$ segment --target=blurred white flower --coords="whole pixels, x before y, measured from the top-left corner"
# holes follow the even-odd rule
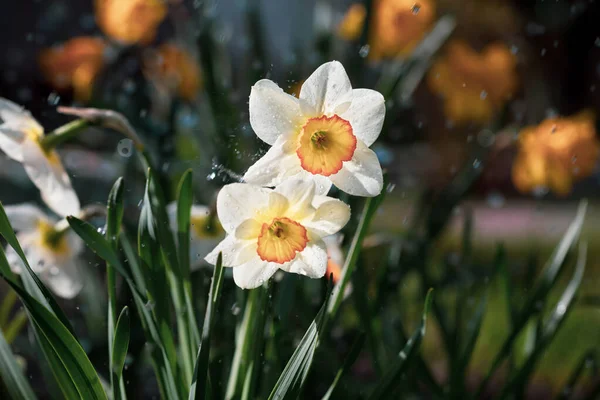
[[[190,269],[195,270],[203,265],[205,256],[225,237],[225,232],[217,218],[212,219],[210,213],[210,208],[203,205],[192,205],[191,211],[190,228],[190,246],[189,250],[190,256]],[[167,209],[171,228],[176,234],[178,230],[177,219],[177,204],[174,202],[168,205]]]
[[[44,133],[42,126],[32,117],[30,113],[11,101],[0,98],[0,148],[8,157],[22,163],[29,177],[38,188],[44,201],[53,211],[62,216],[77,215],[80,210],[80,204],[78,198],[73,189],[69,178],[56,151],[52,149],[43,149],[42,144]]]
[[[37,207],[31,204],[22,204],[11,206],[6,206],[5,210],[13,228],[17,233],[17,237],[31,268],[38,274],[40,278],[57,296],[68,299],[74,298],[81,290],[83,286],[83,276],[78,269],[79,256],[83,250],[83,243],[77,234],[70,230],[65,220],[58,222],[45,214]],[[6,255],[13,272],[20,274],[24,266],[22,260],[12,247],[7,246]]]
[[[317,194],[313,180],[292,179],[286,181],[274,189],[262,188],[254,185],[236,183],[225,186],[220,192],[217,199],[217,210],[219,218],[227,236],[205,259],[210,263],[215,265],[219,252],[223,252],[223,266],[233,267],[233,274],[236,284],[242,288],[255,288],[261,285],[279,270],[319,278],[325,274],[328,261],[327,248],[322,238],[336,233],[349,221],[351,208],[340,200]]]
[[[298,98],[288,95],[272,81],[265,79],[258,81],[252,88],[249,102],[250,122],[253,129],[260,139],[273,147],[248,170],[244,177],[247,182],[264,186],[275,186],[292,177],[315,180],[319,194],[327,194],[332,184],[352,195],[372,197],[380,193],[383,185],[382,170],[376,154],[369,148],[380,134],[385,114],[384,98],[380,93],[369,89],[352,89],[350,81],[341,63],[334,61],[320,66],[303,84]]]

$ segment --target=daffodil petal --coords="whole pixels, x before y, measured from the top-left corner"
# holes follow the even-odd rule
[[[23,164],[28,175],[32,181],[38,188],[45,203],[55,212],[60,216],[77,215],[80,211],[80,205],[79,200],[71,185],[70,180],[59,159],[56,154],[52,154],[50,160],[37,143],[27,140],[23,145]]]
[[[300,165],[300,161],[295,152],[285,152],[285,145],[286,139],[280,136],[267,153],[248,169],[244,176],[244,180],[249,183],[264,186],[275,186],[284,181],[285,179],[298,174],[303,171]]]
[[[44,282],[49,286],[50,290],[58,296],[65,299],[72,299],[80,293],[84,285],[81,273],[78,269],[77,264],[75,259],[72,259],[58,265],[48,267],[41,276]]]
[[[293,213],[311,206],[311,203],[315,195],[315,183],[313,180],[289,179],[277,186],[274,191],[281,194],[288,200],[289,206],[289,210]]]
[[[279,268],[279,264],[262,261],[257,256],[256,259],[235,267],[233,269],[233,275],[236,285],[243,289],[251,289],[259,287],[271,278]]]
[[[346,204],[338,199],[328,198],[329,200],[320,204],[313,216],[308,220],[301,221],[302,223],[309,231],[312,235],[321,238],[337,233],[339,231],[346,225],[350,218],[350,207]]]
[[[286,93],[272,81],[265,79],[259,81],[252,87],[249,102],[250,123],[257,136],[265,142],[272,146],[280,135],[290,134],[297,130],[303,119],[298,99]]]
[[[335,113],[340,114],[347,110],[351,103],[352,99],[352,89],[350,81],[342,64],[336,60],[322,65],[313,72],[306,80],[302,86],[299,97],[312,107],[312,113],[319,115],[327,115]],[[303,110],[306,114],[307,111],[303,106]]]
[[[14,205],[8,205],[4,207],[6,213],[11,225],[15,231],[30,231],[36,229],[38,222],[42,219],[47,220],[46,215],[37,206],[27,203]]]
[[[336,174],[330,177],[332,182],[341,190],[351,195],[367,197],[373,197],[378,195],[381,191],[383,187],[383,176],[381,167],[378,159],[375,153],[359,140],[357,148],[351,161],[345,162],[341,170]]]
[[[281,268],[287,272],[294,273],[310,277],[311,278],[320,278],[324,276],[326,270],[328,258],[325,243],[321,240],[314,242],[310,242],[304,250],[292,261]]]
[[[254,217],[257,211],[262,209],[269,204],[271,190],[254,185],[238,183],[233,183],[223,187],[219,193],[217,199],[217,208],[218,216],[222,226],[228,234],[234,235],[237,227],[246,220]]]
[[[43,134],[43,129],[31,115],[30,113],[18,105],[4,98],[0,98],[0,149],[9,157],[21,163],[23,159],[21,146],[26,137],[27,133],[39,136]]]
[[[378,137],[381,131],[384,122],[385,112],[385,101],[383,95],[375,90],[365,89],[354,89],[352,92],[352,102],[348,110],[339,116],[350,122],[354,135],[368,147],[372,145]]]
[[[255,240],[240,240],[232,235],[227,235],[225,239],[220,242],[205,258],[206,261],[211,264],[216,264],[219,253],[222,253],[223,259],[223,265],[229,267],[234,267],[246,263],[255,257],[257,257],[257,244]]]

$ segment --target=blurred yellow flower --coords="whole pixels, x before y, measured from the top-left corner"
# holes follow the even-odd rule
[[[407,55],[418,45],[432,24],[436,14],[436,8],[433,0],[375,0],[374,4],[372,25],[369,33],[370,59],[377,60],[383,58]],[[360,4],[355,4],[350,7],[338,28],[338,35],[348,40],[355,40],[360,36],[366,16],[366,9]]]
[[[548,188],[559,195],[566,195],[571,191],[574,181],[584,178],[592,174],[600,153],[600,144],[596,136],[595,123],[595,115],[588,110],[571,117],[562,117],[548,118],[538,125],[524,128],[520,133],[518,142],[519,152],[512,168],[512,177],[515,187],[525,194],[541,188]]]
[[[103,39],[92,37],[76,37],[61,45],[46,49],[41,52],[39,58],[39,63],[43,74],[48,81],[56,90],[63,91],[73,88],[75,98],[80,101],[87,101],[91,95],[94,79],[102,68],[104,63],[104,54],[106,45]]]
[[[157,28],[166,16],[168,8],[166,0],[95,0],[96,16],[96,22],[106,35],[124,44],[147,43],[153,40],[156,34]]]
[[[158,60],[156,72],[157,78],[161,80],[166,85],[170,92],[176,93],[182,98],[191,102],[195,98],[202,85],[201,71],[197,61],[193,56],[177,46],[172,44],[162,44],[158,50]]]
[[[496,43],[486,46],[481,53],[474,51],[469,45],[462,41],[455,40],[448,44],[445,54],[437,60],[428,73],[427,82],[432,91],[443,97],[444,101],[444,111],[447,118],[458,124],[472,121],[479,124],[484,124],[490,121],[496,112],[500,110],[513,95],[518,85],[518,78],[516,68],[516,59],[507,46],[501,43]]]

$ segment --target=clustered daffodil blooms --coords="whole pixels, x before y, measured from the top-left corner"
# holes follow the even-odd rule
[[[472,122],[483,125],[491,121],[495,114],[511,99],[518,87],[517,62],[516,57],[504,43],[494,43],[485,47],[481,53],[476,52],[466,42],[455,40],[448,44],[444,55],[437,60],[428,73],[427,82],[431,90],[443,98],[444,106],[444,112],[447,118],[457,124]]]
[[[436,14],[436,7],[433,0],[374,0],[372,23],[368,37],[368,42],[370,47],[369,58],[374,60],[409,55],[429,30],[434,21]],[[354,40],[358,39],[362,31],[366,16],[365,7],[361,4],[353,4],[348,10],[338,28],[338,35],[347,40]]]
[[[70,299],[76,296],[83,287],[83,276],[78,269],[79,257],[83,250],[83,241],[70,229],[65,219],[58,221],[46,215],[36,206],[29,204],[22,204],[14,206],[6,206],[5,210],[13,228],[17,231],[17,238],[32,270],[38,274],[43,282],[57,295],[63,298]],[[6,253],[7,259],[14,273],[20,274],[24,267],[22,260],[12,247],[7,246]]]
[[[125,44],[147,43],[153,40],[156,34],[156,30],[167,14],[168,6],[166,0],[95,0],[96,22],[105,34],[113,39]]]
[[[242,288],[256,288],[264,283],[279,270],[319,278],[325,274],[328,262],[327,247],[321,238],[337,233],[350,219],[350,208],[340,200],[317,194],[315,184],[312,180],[289,179],[274,189],[264,188],[249,184],[236,183],[227,185],[219,192],[217,200],[217,214],[228,236],[205,258],[209,263],[215,264],[219,253],[222,253],[224,266],[233,267],[233,276],[237,285]]]
[[[225,232],[216,216],[209,207],[202,205],[192,205],[190,223],[190,244],[189,248],[190,258],[190,266],[192,270],[196,270],[203,265],[205,256],[225,237]],[[167,210],[172,231],[177,232],[177,205],[174,201],[167,206]]]
[[[527,127],[521,130],[518,140],[519,151],[512,168],[512,177],[514,184],[518,190],[524,193],[530,193],[540,189],[548,188],[559,195],[566,195],[570,192],[575,181],[590,176],[595,169],[600,152],[600,143],[596,137],[595,120],[594,114],[588,110],[570,117],[558,117],[548,118],[538,125]]]
[[[77,215],[80,210],[80,204],[77,196],[72,187],[70,180],[52,143],[45,139],[44,131],[41,125],[32,117],[30,113],[16,104],[0,97],[0,149],[10,158],[22,164],[29,177],[38,188],[44,201],[53,211],[62,216]]]
[[[43,74],[50,84],[58,91],[63,91],[73,89],[75,99],[79,101],[87,101],[90,97],[94,81],[104,65],[106,45],[104,39],[93,37],[78,37],[69,40],[63,44],[46,49],[41,52],[39,58],[39,63]]]
[[[350,81],[342,65],[337,60],[322,65],[305,81],[301,88],[299,98],[287,94],[272,81],[265,79],[258,81],[252,88],[249,101],[250,122],[253,129],[260,139],[273,147],[249,169],[243,177],[246,182],[264,186],[275,186],[290,178],[314,179],[318,194],[326,194],[333,183],[341,190],[352,195],[363,196],[376,196],[381,192],[383,184],[382,171],[376,154],[369,148],[380,134],[385,114],[384,98],[380,93],[369,89],[352,89]]]

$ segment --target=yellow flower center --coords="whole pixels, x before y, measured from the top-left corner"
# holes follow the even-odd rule
[[[270,224],[264,223],[262,226],[258,241],[257,253],[262,260],[272,262],[283,264],[294,259],[297,252],[301,252],[306,246],[308,242],[307,229],[300,224],[288,218],[282,217],[278,218],[274,218]]]
[[[40,221],[37,228],[38,228],[40,235],[38,244],[46,250],[59,256],[66,256],[70,252],[64,231],[57,230],[53,225],[45,221]]]
[[[311,173],[329,176],[338,172],[342,167],[344,161],[351,161],[357,145],[357,140],[353,133],[352,127],[350,123],[336,115],[331,117],[323,116],[316,118],[310,118],[303,127],[298,138],[298,146],[296,152],[300,160],[302,168]]]
[[[217,218],[212,217],[209,215],[205,216],[193,216],[191,219],[191,229],[193,229],[197,236],[204,239],[218,238],[224,234],[224,231],[222,227]]]

